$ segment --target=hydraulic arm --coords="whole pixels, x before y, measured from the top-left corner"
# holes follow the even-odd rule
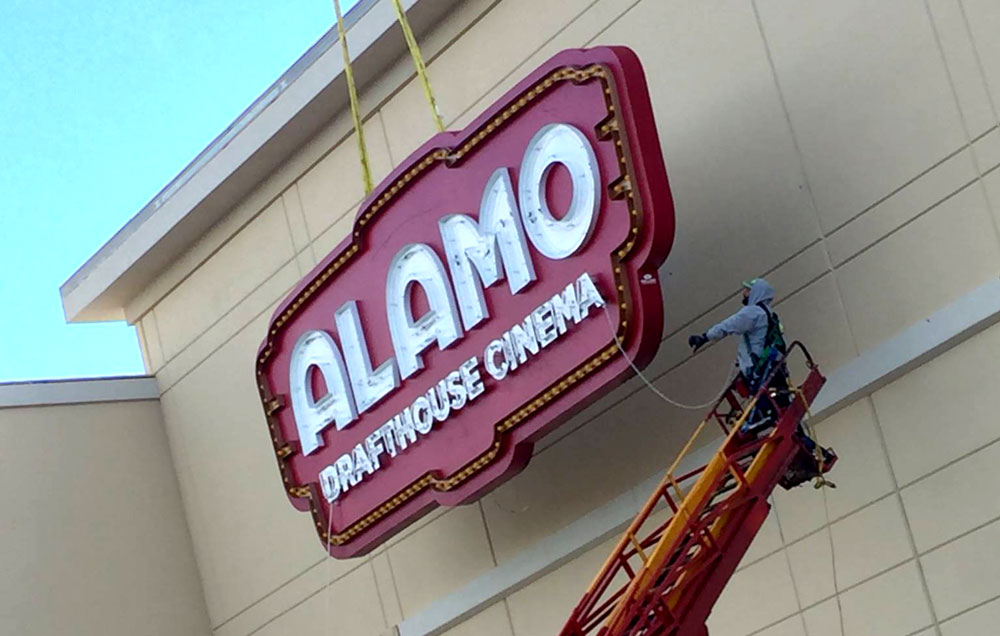
[[[798,387],[790,383],[787,390],[775,390],[769,377],[755,396],[745,396],[738,381],[729,386],[697,429],[619,542],[562,629],[561,636],[662,636],[707,636],[706,618],[769,513],[768,497],[776,486],[794,487],[813,474],[821,476],[834,462],[816,458],[801,431],[802,421],[825,379],[803,346],[796,341],[788,349],[803,353],[808,374]],[[682,475],[674,473],[709,424],[718,424],[726,438],[707,464]],[[756,416],[766,407],[775,425],[759,436],[741,432],[741,427],[756,409]]]

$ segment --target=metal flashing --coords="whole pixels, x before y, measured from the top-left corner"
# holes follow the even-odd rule
[[[9,408],[74,404],[152,400],[158,400],[161,394],[154,376],[132,376],[126,377],[88,378],[61,380],[50,380],[0,383],[0,409]]]

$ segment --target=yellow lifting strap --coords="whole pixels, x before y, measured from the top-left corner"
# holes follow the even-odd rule
[[[360,117],[357,92],[350,60],[345,28],[339,0],[333,0],[336,15],[338,34],[343,56],[346,82],[347,82],[353,122],[357,139],[360,158],[362,178],[364,187],[364,191],[366,195],[372,191],[373,186],[367,151],[362,124]]]
[[[403,35],[414,63],[417,75],[422,84],[425,96],[431,111],[432,117],[439,132],[443,132],[445,128],[434,97],[424,61],[400,0],[392,0]]]
[[[372,191],[373,185],[363,127],[360,116],[357,90],[350,59],[345,27],[339,0],[333,0],[337,23],[338,35],[341,47],[353,121],[358,145],[364,189],[366,195]],[[412,58],[435,124],[439,131],[444,131],[444,125],[436,104],[424,61],[400,0],[392,0],[402,32]]]

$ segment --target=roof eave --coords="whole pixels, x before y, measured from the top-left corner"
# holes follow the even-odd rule
[[[347,106],[347,90],[335,30],[329,31],[202,152],[60,287],[65,317],[70,322],[125,320],[125,306],[255,187]],[[397,20],[390,3],[377,0],[362,0],[346,15],[354,73],[360,86],[370,82],[406,52],[402,35],[392,32]],[[437,20],[461,0],[403,0],[416,35],[429,30]]]

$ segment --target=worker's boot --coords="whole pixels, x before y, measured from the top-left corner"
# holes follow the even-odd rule
[[[813,480],[816,488],[827,487],[837,488],[834,483],[826,480],[825,476],[832,468],[838,459],[833,449],[818,447],[814,444],[806,444],[804,440],[813,441],[807,437],[800,437],[800,449],[790,464],[779,484],[787,490]],[[820,453],[817,458],[817,449]]]

